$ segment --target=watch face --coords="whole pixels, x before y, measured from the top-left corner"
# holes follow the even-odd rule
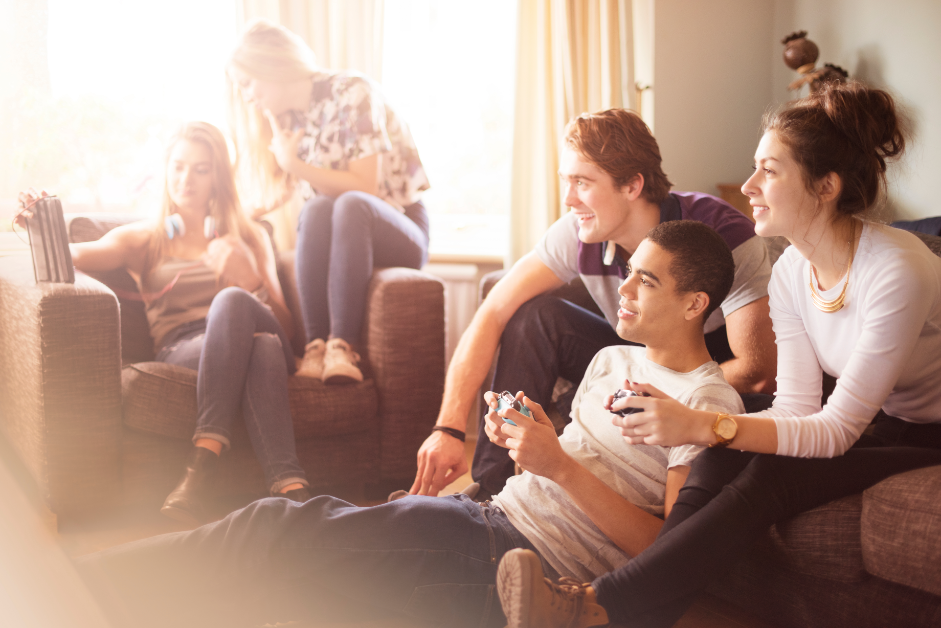
[[[717,424],[715,432],[724,439],[733,439],[737,432],[737,425],[734,420],[728,418],[724,418]]]

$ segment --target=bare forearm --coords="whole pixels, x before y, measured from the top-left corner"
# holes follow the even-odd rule
[[[447,372],[445,390],[437,424],[462,430],[466,430],[468,414],[490,369],[504,327],[479,315],[472,322],[461,338],[453,356]]]
[[[374,176],[372,182],[349,171],[320,168],[298,160],[292,167],[292,174],[297,177],[308,181],[317,192],[327,196],[335,198],[346,192],[359,191],[374,195],[378,194],[377,183]]]
[[[642,510],[625,499],[582,466],[572,459],[554,479],[566,492],[576,504],[609,539],[630,556],[636,556],[653,543],[663,524],[663,520]]]

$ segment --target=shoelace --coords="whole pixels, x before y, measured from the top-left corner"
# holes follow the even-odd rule
[[[563,611],[571,614],[571,620],[568,626],[573,627],[578,625],[580,615],[584,600],[585,588],[583,584],[576,580],[570,577],[562,577],[557,582],[553,582],[550,578],[545,578],[545,581],[549,586],[553,593],[551,598],[550,607],[557,611]]]

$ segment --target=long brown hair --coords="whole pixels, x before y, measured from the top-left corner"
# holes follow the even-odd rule
[[[175,134],[168,144],[165,162],[165,170],[174,147],[180,141],[186,140],[204,145],[210,151],[212,180],[212,193],[209,206],[209,214],[215,221],[216,230],[219,235],[233,234],[246,243],[258,259],[262,250],[257,232],[242,211],[235,185],[233,168],[224,136],[219,129],[209,123],[196,121],[184,124]],[[165,175],[160,214],[151,237],[147,256],[144,266],[143,277],[164,259],[169,243],[169,238],[164,227],[166,218],[180,210],[169,195],[168,182]]]
[[[270,207],[289,189],[295,184],[294,178],[282,171],[268,147],[272,138],[272,128],[260,110],[244,101],[238,85],[227,71],[226,75],[227,89],[228,117],[237,155],[236,169],[243,196],[264,207]],[[288,82],[312,76],[318,71],[314,53],[299,36],[279,25],[264,19],[257,19],[248,24],[228,62],[228,68],[233,68],[254,79],[275,82]]]
[[[779,110],[765,116],[762,126],[763,133],[774,132],[776,137],[788,150],[800,167],[805,187],[812,193],[817,182],[831,172],[841,177],[842,189],[837,201],[835,218],[857,215],[873,208],[885,197],[887,160],[899,156],[905,149],[908,123],[898,110],[892,96],[885,91],[868,87],[860,82],[854,81],[844,84],[830,83],[806,97],[786,104]]]

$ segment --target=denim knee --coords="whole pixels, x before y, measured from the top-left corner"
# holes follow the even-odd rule
[[[375,197],[367,193],[356,191],[342,193],[334,202],[335,211],[333,218],[334,223],[333,228],[335,234],[340,233],[346,235],[362,234],[366,232],[365,227],[369,222],[374,212],[371,202]]]
[[[298,231],[305,225],[325,219],[329,219],[332,215],[335,202],[333,198],[322,195],[315,195],[306,201],[302,207],[298,224]]]
[[[254,306],[255,298],[252,294],[239,287],[227,287],[220,291],[213,299],[210,306],[208,318],[214,314],[223,311],[230,314],[252,311],[249,309]]]

